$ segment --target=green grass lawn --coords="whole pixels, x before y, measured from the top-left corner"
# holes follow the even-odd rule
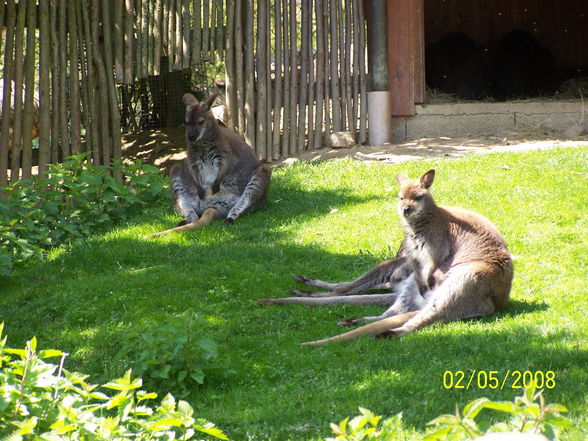
[[[444,371],[555,371],[555,387],[545,392],[546,400],[566,405],[577,428],[566,439],[581,439],[588,431],[588,293],[586,288],[588,253],[588,147],[541,151],[468,156],[458,160],[440,159],[416,161],[399,165],[345,160],[298,165],[275,170],[267,204],[259,211],[241,218],[235,225],[215,224],[205,229],[149,240],[146,235],[172,226],[178,221],[169,202],[146,208],[125,224],[80,243],[53,250],[47,260],[19,268],[13,277],[0,279],[0,316],[12,347],[20,347],[35,334],[42,348],[57,348],[71,353],[65,368],[90,374],[92,382],[105,381],[123,373],[127,367],[113,361],[125,334],[135,327],[157,325],[190,307],[207,320],[199,332],[217,341],[235,373],[225,379],[213,379],[187,397],[199,415],[214,422],[233,440],[315,440],[330,435],[329,423],[357,414],[358,405],[388,417],[402,411],[407,428],[423,431],[426,423],[441,413],[451,413],[475,397],[510,400],[522,393],[518,388],[447,390],[442,386]],[[515,277],[508,309],[484,319],[436,325],[400,339],[365,339],[316,347],[300,347],[299,342],[329,336],[342,331],[335,323],[344,317],[379,313],[384,308],[340,306],[310,309],[302,306],[258,306],[259,299],[284,295],[285,290],[301,287],[289,277],[294,272],[334,281],[352,279],[395,253],[402,236],[396,212],[396,173],[403,170],[415,178],[431,167],[438,171],[432,192],[438,204],[462,206],[480,212],[492,220],[504,236],[515,259]]]

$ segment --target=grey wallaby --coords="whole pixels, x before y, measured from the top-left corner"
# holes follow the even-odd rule
[[[329,292],[291,291],[296,297],[260,300],[264,304],[298,303],[308,305],[338,304],[342,303],[391,305],[382,315],[343,320],[340,324],[349,325],[361,322],[374,322],[337,336],[304,344],[314,345],[339,340],[350,340],[366,335],[390,336],[407,334],[434,323],[488,315],[505,307],[508,301],[513,275],[513,266],[510,254],[504,240],[493,224],[482,215],[462,208],[437,206],[429,191],[434,179],[435,171],[430,169],[419,179],[409,179],[407,175],[400,173],[395,177],[400,185],[398,211],[404,234],[404,239],[395,259],[383,262],[353,282],[331,283],[298,275],[292,276],[297,281],[329,290]],[[392,293],[359,295],[370,289],[384,289]]]
[[[187,158],[172,168],[170,175],[176,212],[184,218],[177,227],[153,234],[152,238],[178,231],[188,230],[204,226],[219,218],[225,218],[226,223],[232,223],[242,214],[256,210],[265,202],[271,176],[271,169],[261,164],[252,148],[235,132],[218,124],[210,111],[212,105],[218,94],[213,95],[201,103],[190,93],[183,95],[183,101],[186,106],[186,120]]]

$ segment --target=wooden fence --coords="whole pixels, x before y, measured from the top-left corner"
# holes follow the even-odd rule
[[[36,171],[46,172],[48,164],[58,162],[70,155],[89,151],[94,164],[108,164],[121,158],[121,101],[126,87],[164,73],[164,69],[175,70],[199,70],[207,62],[224,61],[226,67],[228,122],[252,144],[262,159],[271,160],[321,146],[324,133],[346,130],[358,133],[360,142],[366,139],[366,45],[363,0],[76,0],[0,0],[0,43],[3,81],[0,132],[0,188],[21,177],[26,178]]]

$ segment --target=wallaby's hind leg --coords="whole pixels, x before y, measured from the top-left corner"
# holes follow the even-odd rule
[[[209,224],[222,216],[216,209],[212,208],[207,208],[204,212],[200,218],[196,221],[189,223],[170,229],[153,234],[149,237],[153,238],[169,234],[175,232],[190,230],[202,227]]]
[[[392,306],[382,314],[378,316],[368,316],[341,320],[338,324],[346,326],[364,322],[372,322],[379,321],[383,319],[405,313],[419,310],[426,306],[427,302],[426,298],[420,294],[417,283],[412,272],[407,278],[397,284],[397,296]]]
[[[355,280],[350,282],[330,283],[300,275],[293,275],[294,280],[310,285],[333,290],[330,292],[315,292],[300,290],[294,290],[288,291],[292,294],[313,297],[336,296],[340,296],[360,294],[371,289],[390,289],[395,290],[395,286],[409,276],[413,269],[408,265],[405,257],[399,257],[399,258],[383,262]]]
[[[173,167],[170,174],[172,190],[174,201],[175,211],[184,218],[178,225],[188,224],[198,220],[199,214],[204,210],[201,206],[201,201],[197,187],[185,161]]]
[[[226,223],[232,223],[240,216],[245,213],[254,211],[260,207],[265,201],[268,191],[271,174],[271,168],[261,165],[253,173],[241,196],[229,212],[226,218]]]
[[[496,309],[491,297],[492,291],[491,280],[498,277],[494,274],[488,274],[488,270],[493,271],[491,267],[486,264],[479,264],[476,263],[453,268],[443,282],[430,293],[430,297],[425,307],[415,316],[401,327],[390,331],[389,335],[403,335],[418,330],[435,323],[478,317],[494,313]]]

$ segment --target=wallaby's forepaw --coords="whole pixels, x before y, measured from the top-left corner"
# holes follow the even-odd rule
[[[227,217],[226,219],[225,217],[224,223],[227,224],[231,225],[234,224],[234,223],[236,219],[231,217]]]

